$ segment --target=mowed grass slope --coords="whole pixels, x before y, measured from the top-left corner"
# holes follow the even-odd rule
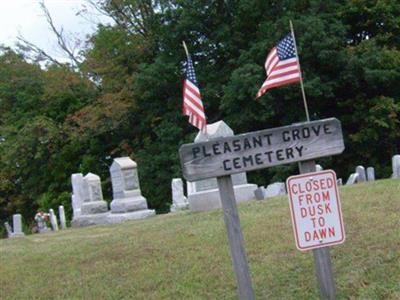
[[[221,210],[204,213],[185,212],[159,216],[145,220],[128,222],[124,224],[73,229],[44,235],[32,235],[24,238],[0,240],[0,299],[238,299],[232,266]],[[340,191],[346,234],[345,244],[330,247],[337,289],[338,299],[400,299],[400,180],[382,180],[372,183],[342,187]],[[261,202],[253,202],[239,205],[240,216],[253,283],[257,299],[315,299],[319,297],[314,271],[312,251],[301,252],[296,249],[293,236],[287,197],[279,197]]]

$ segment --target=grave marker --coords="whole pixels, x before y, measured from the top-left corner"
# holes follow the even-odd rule
[[[392,167],[393,173],[392,177],[395,178],[400,178],[400,156],[399,154],[392,156]]]
[[[129,220],[146,218],[155,215],[155,211],[148,209],[147,201],[145,197],[142,196],[140,188],[138,172],[137,171],[137,164],[128,157],[122,157],[118,158],[114,158],[113,162],[109,169],[111,177],[113,193],[113,199],[110,205],[111,211],[108,217],[108,223],[121,223]]]
[[[49,209],[50,221],[53,231],[58,231],[59,229],[56,215],[55,214],[53,209]]]
[[[174,211],[188,209],[189,205],[188,201],[184,194],[183,189],[183,183],[181,178],[173,178],[171,183],[172,197],[173,202],[171,206],[171,211],[174,212]]]
[[[9,238],[13,237],[13,231],[11,227],[8,222],[5,222],[4,225],[6,229],[7,235],[8,239]]]
[[[368,167],[367,170],[367,181],[375,181],[375,171],[373,167]]]
[[[66,224],[66,220],[64,208],[63,206],[59,206],[59,213],[60,223],[61,229],[65,229],[67,228]]]
[[[14,237],[23,236],[25,235],[22,230],[22,218],[21,214],[14,214],[13,217],[13,235]]]
[[[367,181],[366,172],[364,167],[360,165],[356,167],[356,172],[358,175],[358,182],[363,182]]]

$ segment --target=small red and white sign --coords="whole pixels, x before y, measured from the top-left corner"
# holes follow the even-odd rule
[[[288,177],[287,184],[289,199],[292,221],[297,248],[301,251],[344,243],[345,236],[339,195],[336,180],[336,173],[332,170],[323,170],[325,171],[304,174]]]

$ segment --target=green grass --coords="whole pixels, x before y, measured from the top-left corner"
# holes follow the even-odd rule
[[[0,241],[0,299],[238,299],[236,285],[231,263],[223,219],[221,210],[203,213],[180,212],[176,214],[162,215],[146,220],[128,222],[124,224],[73,229],[59,232]],[[400,299],[400,180],[382,180],[377,182],[344,187],[340,190],[346,235],[345,244],[330,247],[337,289],[338,299]],[[278,197],[267,201],[242,204],[239,208],[246,249],[257,299],[315,299],[319,297],[314,271],[312,251],[301,252],[296,249],[292,231],[287,197]]]

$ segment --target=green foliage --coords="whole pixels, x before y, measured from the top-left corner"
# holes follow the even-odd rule
[[[304,79],[304,83],[312,119],[335,117],[342,121],[346,148],[342,155],[320,160],[325,168],[334,168],[343,179],[359,164],[376,167],[378,177],[390,177],[390,157],[400,151],[400,16],[400,4],[394,1],[355,0],[351,1],[263,1],[259,0],[217,1],[188,1],[98,0],[97,6],[115,21],[114,25],[102,26],[89,39],[80,73],[58,66],[51,66],[44,70],[8,49],[2,49],[0,59],[0,216],[2,220],[15,211],[23,212],[25,219],[31,218],[38,207],[46,209],[63,203],[69,213],[70,174],[93,172],[102,177],[104,197],[111,201],[111,187],[108,169],[114,157],[129,156],[138,162],[141,187],[150,207],[160,212],[167,212],[170,202],[170,180],[181,175],[177,151],[181,144],[193,141],[196,131],[181,114],[184,51],[180,43],[185,40],[193,58],[209,124],[223,118],[237,133],[285,125],[305,120],[299,84],[295,84],[271,90],[258,101],[253,100],[265,77],[263,65],[267,53],[289,30],[289,20],[293,20]],[[249,173],[250,181],[264,185],[273,180],[282,180],[296,171],[296,164]],[[89,79],[83,78],[80,74],[88,74]]]

